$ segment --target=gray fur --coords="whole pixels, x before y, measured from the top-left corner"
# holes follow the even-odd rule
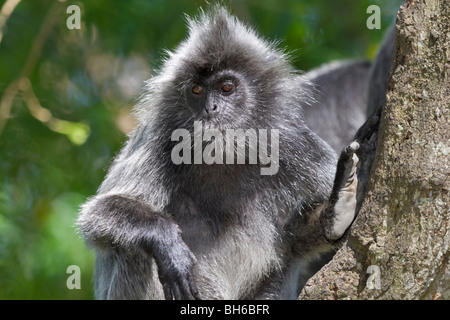
[[[79,229],[89,245],[96,250],[95,290],[97,299],[253,299],[295,299],[307,274],[308,264],[333,247],[333,241],[327,237],[341,211],[333,209],[342,189],[351,179],[343,168],[351,168],[353,150],[344,150],[337,171],[341,175],[335,178],[337,156],[329,146],[305,124],[302,108],[314,100],[310,82],[291,67],[286,54],[260,38],[249,28],[221,8],[215,7],[208,13],[202,13],[198,19],[189,19],[189,37],[169,54],[158,75],[149,80],[140,103],[135,109],[138,125],[114,161],[96,195],[83,205],[78,221]],[[222,130],[226,128],[271,128],[280,130],[280,170],[273,176],[260,176],[260,165],[174,165],[170,159],[171,133],[178,128],[192,129],[196,119]],[[239,100],[246,102],[230,106],[225,98],[219,122],[204,118],[204,113],[193,111],[184,92],[201,77],[210,78],[223,71],[237,74],[241,86]]]
[[[305,77],[313,83],[314,91],[314,104],[304,106],[305,117],[307,124],[311,128],[337,152],[339,152],[352,141],[355,134],[367,118],[367,100],[366,96],[367,88],[367,83],[372,63],[364,61],[347,61],[345,62],[335,62],[324,65],[305,74]]]

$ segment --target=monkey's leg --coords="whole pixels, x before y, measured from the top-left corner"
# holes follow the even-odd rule
[[[359,147],[359,142],[353,141],[350,145],[343,150],[338,161],[337,169],[333,188],[326,211],[322,213],[322,219],[326,219],[325,223],[325,236],[328,240],[335,241],[341,238],[352,223],[356,213],[356,197],[358,181],[356,173],[356,170],[359,159],[355,153]]]
[[[328,201],[317,206],[310,212],[304,216],[303,222],[298,225],[295,232],[296,239],[294,249],[301,256],[311,253],[323,253],[327,252],[335,246],[350,226],[356,214],[356,200],[358,181],[356,174],[356,168],[359,160],[355,153],[359,147],[359,143],[354,141],[342,151],[338,163],[333,188]]]
[[[182,239],[178,225],[168,216],[157,212],[149,205],[137,199],[121,195],[108,195],[106,196],[98,196],[84,205],[78,222],[81,231],[88,243],[100,250],[112,251],[117,247],[121,251],[147,254],[149,258],[153,257],[158,267],[159,279],[163,287],[165,299],[200,299],[193,277],[193,267],[196,261],[195,257]],[[119,291],[115,296],[121,296]]]

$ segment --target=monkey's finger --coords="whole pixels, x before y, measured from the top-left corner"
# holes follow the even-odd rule
[[[183,300],[185,299],[182,293],[182,289],[181,291],[180,288],[178,284],[174,284],[172,288],[173,295],[175,300]]]
[[[194,277],[192,273],[189,273],[186,279],[186,287],[188,290],[190,294],[192,300],[202,300],[202,299],[199,293]]]
[[[378,126],[379,124],[380,116],[374,114],[368,118],[364,124],[360,128],[355,135],[354,139],[360,142],[362,142],[369,139],[369,138]]]
[[[354,153],[359,149],[360,145],[357,141],[352,141],[348,147],[347,145],[346,152],[349,153],[353,154]]]
[[[202,300],[202,299],[200,295],[196,285],[194,281],[192,281],[191,283],[190,281],[190,286],[191,292],[193,296],[194,299],[197,300]]]
[[[347,162],[351,159],[353,154],[359,149],[360,145],[357,141],[352,141],[349,145],[343,148],[339,157],[338,164],[338,166]]]
[[[190,284],[189,279],[188,281],[189,276],[186,278],[184,278],[180,280],[178,289],[181,291],[181,295],[183,296],[183,299],[190,300],[195,300],[195,299],[191,291]]]
[[[161,285],[163,285],[163,287],[164,295],[166,300],[173,300],[173,296],[171,288],[171,286],[170,286],[166,283],[165,283]]]

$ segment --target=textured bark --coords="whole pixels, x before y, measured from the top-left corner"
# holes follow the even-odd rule
[[[300,295],[299,299],[450,299],[450,278],[449,255],[450,229],[449,195],[450,85],[450,0],[413,0],[402,6],[397,17],[397,35],[393,66],[386,101],[382,111],[375,157],[360,211],[344,244],[331,261],[309,280]],[[380,287],[373,281],[380,279]]]

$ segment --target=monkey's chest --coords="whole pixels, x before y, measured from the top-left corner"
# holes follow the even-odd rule
[[[203,297],[207,299],[240,299],[251,294],[259,285],[264,276],[268,275],[278,263],[278,259],[275,242],[276,236],[270,225],[261,223],[254,228],[246,228],[240,224],[233,225],[217,235],[206,234],[206,238],[201,231],[196,238],[192,233],[186,236],[186,241],[197,258],[197,264],[195,268],[196,279]]]
[[[201,211],[201,206],[196,206],[192,199],[185,198],[184,202],[178,202],[179,210],[176,219],[182,232],[182,237],[197,258],[197,264],[195,268],[196,280],[204,298],[211,299],[239,299],[249,295],[254,291],[264,277],[270,273],[279,264],[279,256],[276,250],[277,231],[270,218],[254,206],[241,209],[247,212],[232,212],[221,217],[210,215],[206,212]],[[240,217],[246,217],[243,221]]]
[[[195,239],[204,238],[204,241],[208,241],[229,229],[240,223],[245,223],[246,218],[249,214],[253,214],[249,208],[249,201],[244,194],[236,194],[232,193],[228,190],[221,190],[217,188],[202,188],[195,190],[196,189],[187,190],[176,195],[165,209],[165,212],[170,212],[181,228],[185,236],[192,235]]]

